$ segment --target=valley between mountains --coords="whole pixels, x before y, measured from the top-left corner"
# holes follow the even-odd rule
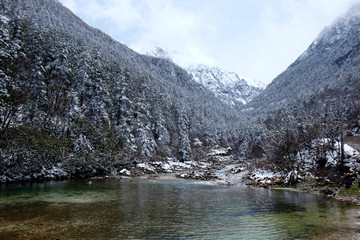
[[[272,186],[297,186],[304,191],[314,189],[328,195],[342,195],[349,187],[354,189],[360,167],[359,137],[360,127],[360,6],[356,5],[324,29],[304,53],[266,87],[250,84],[231,71],[202,65],[184,69],[166,56],[150,54],[143,55],[114,40],[99,30],[88,25],[56,0],[0,0],[0,182],[38,181],[96,177],[115,178],[142,176],[157,177],[165,173],[188,179],[214,180],[224,185],[245,184],[267,187]]]

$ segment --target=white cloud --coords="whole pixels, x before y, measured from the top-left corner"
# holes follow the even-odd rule
[[[163,0],[158,0],[154,1],[145,1],[143,2],[146,7],[146,14],[144,14],[142,19],[141,30],[138,34],[137,39],[129,46],[136,50],[144,53],[150,50],[156,46],[158,46],[179,52],[182,57],[182,63],[186,62],[190,64],[203,62],[207,64],[214,63],[213,59],[207,55],[206,42],[203,38],[203,34],[212,30],[212,26],[208,24],[202,18],[201,14],[187,11],[174,5],[173,1]]]
[[[141,19],[141,15],[135,4],[133,0],[123,0],[119,1],[115,0],[61,0],[62,3],[76,14],[80,16],[84,20],[91,25],[100,29],[112,35],[118,33],[122,32],[127,31],[132,28],[137,28]]]
[[[225,65],[235,70],[247,78],[259,80],[268,83],[289,66],[300,54],[304,52],[311,43],[318,35],[324,27],[331,24],[337,16],[344,14],[354,2],[360,2],[357,0],[282,0],[279,4],[269,3],[264,3],[259,9],[258,22],[256,30],[257,34],[254,39],[247,39],[243,40],[244,48],[241,50],[236,50],[231,54],[227,56],[230,61],[222,60]],[[239,58],[240,52],[242,57]],[[239,45],[239,49],[243,48]]]

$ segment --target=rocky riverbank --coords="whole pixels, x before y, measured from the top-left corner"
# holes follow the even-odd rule
[[[342,145],[338,142],[330,143],[328,139],[318,139],[313,142],[312,148],[303,150],[299,152],[294,160],[292,169],[284,170],[276,170],[268,166],[261,168],[256,168],[252,167],[248,172],[244,179],[247,185],[269,188],[285,188],[297,191],[308,192],[338,199],[342,201],[349,202],[360,205],[360,184],[359,180],[360,164],[360,153],[351,142]],[[343,150],[343,157],[340,155]]]
[[[18,182],[25,181],[45,181],[60,180],[76,178],[110,178],[139,177],[144,176],[153,178],[165,174],[172,174],[179,178],[198,180],[216,181],[222,184],[231,185],[241,183],[244,175],[242,165],[232,154],[232,149],[228,147],[212,146],[200,161],[180,161],[175,158],[165,158],[161,160],[148,160],[144,161],[138,160],[122,165],[110,167],[101,164],[101,161],[94,165],[80,165],[82,166],[60,164],[48,166],[42,166],[41,171],[21,171],[15,168],[11,168],[5,169],[4,174],[0,176],[0,183]]]
[[[103,174],[98,174],[95,170],[82,177],[105,178],[112,178],[145,177],[149,178],[172,177],[196,180],[210,181],[215,184],[228,185],[244,185],[268,188],[284,188],[298,191],[314,193],[336,198],[338,200],[360,204],[360,191],[355,180],[357,171],[360,169],[360,153],[349,145],[345,145],[346,153],[346,158],[343,165],[348,168],[348,173],[338,179],[334,178],[336,170],[338,156],[335,150],[327,153],[326,164],[322,170],[319,170],[318,163],[310,150],[301,153],[302,157],[297,159],[294,164],[294,168],[290,171],[275,171],[270,168],[261,168],[255,167],[252,161],[234,157],[231,148],[216,146],[210,149],[205,157],[199,161],[185,161],[181,162],[174,158],[166,158],[162,160],[141,162],[137,162],[128,167],[118,168]],[[54,166],[50,169],[46,169],[32,177],[41,181],[66,179],[71,178],[71,173],[65,168],[60,165]],[[22,181],[31,180],[30,177],[13,175],[14,176],[0,176],[0,181],[5,182]],[[343,183],[349,179],[351,184],[345,187]]]
[[[244,184],[244,179],[247,173],[246,167],[241,160],[236,160],[231,153],[231,148],[225,147],[217,147],[210,150],[206,158],[200,161],[188,161],[180,162],[175,159],[168,158],[162,161],[151,161],[138,163],[135,166],[128,169],[125,168],[106,177],[114,178],[129,177],[145,177],[154,178],[172,175],[178,178],[207,181],[211,181],[217,184],[228,185],[237,185]]]

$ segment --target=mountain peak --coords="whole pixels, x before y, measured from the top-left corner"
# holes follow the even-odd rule
[[[324,28],[324,29],[312,44],[310,48],[311,49],[318,45],[320,43],[327,45],[330,45],[338,41],[341,41],[348,38],[350,34],[352,34],[354,30],[358,31],[360,24],[360,4],[355,4],[352,8],[343,15],[339,17],[330,25]]]
[[[152,51],[148,52],[147,55],[170,60],[175,62],[187,70],[188,73],[193,76],[193,79],[198,83],[209,89],[215,94],[217,98],[230,105],[239,107],[247,103],[260,93],[264,88],[265,84],[253,81],[249,82],[240,77],[237,73],[220,68],[216,66],[208,66],[204,64],[200,64],[188,66],[182,64],[179,60],[182,54],[175,51],[170,51],[160,47],[155,47]]]
[[[233,106],[241,106],[252,100],[256,96],[262,91],[262,88],[255,87],[250,85],[243,79],[239,77],[236,73],[222,69],[218,67],[211,67],[204,65],[198,65],[198,66],[186,69],[193,76],[194,80],[214,92],[216,96],[224,102]]]

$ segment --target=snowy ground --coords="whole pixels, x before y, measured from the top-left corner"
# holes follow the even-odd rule
[[[247,172],[241,164],[233,162],[235,161],[231,153],[231,148],[219,147],[218,146],[210,150],[206,157],[201,161],[196,162],[194,161],[190,161],[180,162],[173,158],[168,158],[163,161],[159,161],[138,163],[135,168],[127,169],[123,169],[116,174],[122,177],[143,175],[151,178],[154,177],[173,177],[196,180],[201,180],[210,181],[216,184],[227,185],[240,185],[244,184],[244,177],[246,176]]]
[[[273,185],[287,185],[312,179],[317,179],[316,172],[319,163],[315,160],[319,157],[319,149],[327,149],[323,152],[323,156],[326,161],[325,168],[333,168],[338,165],[340,157],[340,145],[338,142],[332,143],[331,149],[327,147],[330,143],[329,139],[319,139],[313,141],[313,146],[309,149],[304,149],[297,155],[293,170],[286,172],[275,172],[268,169],[257,169],[249,170],[248,165],[244,162],[234,159],[230,148],[221,147],[217,146],[209,150],[207,155],[202,161],[189,161],[181,162],[174,158],[166,158],[161,161],[155,161],[141,162],[130,168],[125,168],[114,170],[107,177],[112,178],[135,177],[143,176],[152,178],[155,177],[175,177],[187,179],[210,181],[217,184],[226,185],[241,185],[246,184],[266,187]],[[360,169],[360,152],[348,144],[344,144],[345,159],[344,163],[349,169],[350,175],[355,175]],[[50,169],[44,169],[39,175],[34,178],[47,180],[64,179],[68,177],[68,173],[60,165],[54,166]],[[4,176],[0,176],[0,182],[11,181]],[[18,176],[20,180],[24,176]],[[325,176],[324,180],[329,181]]]
[[[310,179],[314,179],[326,182],[331,183],[331,173],[326,171],[331,170],[335,170],[341,163],[341,144],[336,141],[331,143],[330,139],[318,139],[313,141],[311,148],[303,150],[297,154],[292,170],[287,172],[280,171],[276,172],[266,169],[256,169],[249,173],[246,178],[247,184],[260,186],[281,185],[290,185],[309,180]],[[360,171],[360,152],[348,144],[344,144],[344,154],[345,158],[342,165],[348,170],[345,176],[341,176],[340,180],[338,175],[338,182],[344,181],[342,179],[347,176],[355,180],[356,173]],[[324,166],[319,166],[320,160]]]

